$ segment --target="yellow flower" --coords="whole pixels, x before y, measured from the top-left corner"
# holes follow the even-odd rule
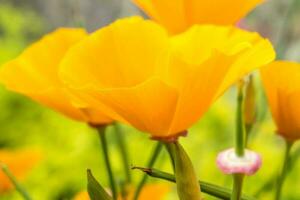
[[[170,187],[168,185],[162,184],[147,184],[149,185],[145,185],[142,190],[139,197],[139,200],[163,200],[166,196],[169,191],[170,191]],[[87,192],[81,192],[73,199],[76,200],[88,200],[90,199]],[[133,200],[134,196],[134,190],[131,190],[129,193],[128,197],[125,199],[124,200]],[[121,200],[123,200],[120,196],[118,199]]]
[[[186,30],[193,25],[198,24],[207,24],[228,25],[232,25],[236,23],[244,17],[248,13],[259,4],[264,0],[133,0],[137,5],[156,21],[167,28],[171,34],[182,32]]]
[[[0,70],[0,81],[6,85],[10,89],[25,95],[66,115],[74,119],[99,124],[111,122],[111,119],[105,116],[100,112],[94,109],[90,109],[76,99],[76,101],[71,93],[65,89],[58,76],[58,67],[66,52],[74,45],[83,38],[87,37],[87,33],[82,29],[73,29],[61,28],[47,35],[37,42],[28,47],[20,56],[4,65]],[[73,98],[74,102],[70,101],[71,97]]]
[[[300,120],[299,116],[300,110],[300,64],[284,61],[276,61],[261,69],[261,73],[263,82],[268,99],[272,114],[277,126],[277,132],[288,140],[294,141],[300,138]]]
[[[41,156],[39,152],[30,150],[16,151],[16,152],[4,150],[0,150],[0,162],[1,164],[5,164],[13,174],[18,180],[23,180],[27,174],[37,163],[40,160]],[[0,170],[0,193],[2,193],[12,189],[13,187],[10,181],[4,173]]]
[[[68,86],[77,92],[81,99],[94,107],[105,109],[107,114],[121,121],[126,122],[145,132],[149,132],[155,138],[169,138],[183,132],[197,121],[220,94],[233,83],[252,70],[268,63],[274,59],[274,51],[270,43],[255,33],[250,33],[233,27],[201,26],[196,26],[185,33],[174,37],[168,37],[166,30],[154,22],[137,17],[120,20],[92,34],[69,51],[61,64],[61,76]]]

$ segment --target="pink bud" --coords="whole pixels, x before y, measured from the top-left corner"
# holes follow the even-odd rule
[[[249,176],[255,174],[261,166],[262,162],[260,155],[253,151],[247,150],[245,150],[245,153],[243,157],[239,157],[235,152],[236,151],[232,148],[219,153],[219,154],[217,158],[217,164],[219,168],[223,173],[228,174],[244,174]]]

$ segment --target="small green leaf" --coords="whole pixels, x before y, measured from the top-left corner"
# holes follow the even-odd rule
[[[88,185],[88,193],[91,200],[114,200],[110,196],[99,183],[94,177],[92,174],[91,170],[88,169],[87,171]]]

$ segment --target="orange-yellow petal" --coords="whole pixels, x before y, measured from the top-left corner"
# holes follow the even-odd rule
[[[275,55],[272,45],[266,40],[262,38],[256,33],[251,33],[232,27],[225,27],[205,25],[206,26],[196,26],[185,33],[172,38],[172,50],[174,58],[169,60],[168,77],[166,82],[172,86],[179,89],[179,98],[177,108],[169,134],[177,133],[189,127],[199,119],[214,101],[219,96],[231,85],[251,71],[272,61]]]
[[[110,25],[97,31],[81,42],[68,53],[61,66],[61,76],[66,83],[78,88],[93,85],[102,88],[113,88],[134,86],[146,80],[154,74],[156,70],[156,64],[162,52],[166,51],[168,46],[168,39],[166,31],[161,27],[152,21],[144,20],[139,17],[132,17],[119,20]],[[80,74],[80,77],[72,75],[74,74]]]
[[[7,87],[12,90],[28,96],[41,103],[57,110],[73,118],[78,119],[84,118],[82,113],[71,105],[71,103],[64,93],[57,72],[59,64],[68,49],[74,44],[86,36],[85,30],[79,29],[59,29],[54,32],[46,36],[26,49],[20,56],[4,65],[1,69],[0,74],[0,80]]]
[[[162,67],[157,63],[161,56],[168,48],[168,37],[166,31],[161,27],[152,21],[144,20],[138,16],[120,20],[92,34],[74,47],[68,52],[61,65],[60,72],[63,81],[73,89],[72,92],[84,102],[90,105],[95,105],[105,111],[111,117],[123,121],[134,121],[137,126],[147,130],[143,124],[144,122],[137,122],[135,113],[127,117],[131,119],[124,119],[123,113],[118,113],[115,108],[109,108],[96,98],[102,96],[97,90],[103,90],[107,89],[106,93],[113,92],[112,100],[107,100],[108,104],[114,104],[116,92],[123,92],[122,88],[130,88],[142,84],[149,79],[151,79]],[[130,105],[131,97],[119,97],[119,101],[123,101],[126,106]],[[93,95],[87,95],[82,92],[85,89],[94,91]],[[156,132],[163,127],[154,127],[150,128]],[[169,90],[166,85],[164,90]],[[162,121],[163,126],[166,126],[164,121]],[[161,126],[157,121],[157,126]],[[164,85],[165,83],[158,83]],[[136,111],[141,113],[142,111]]]
[[[73,29],[61,28],[45,36],[40,40],[36,42],[26,49],[20,56],[4,65],[1,71],[1,81],[9,88],[15,91],[23,93],[26,92],[34,92],[44,90],[52,87],[53,86],[60,86],[61,84],[57,72],[59,64],[68,49],[73,45],[78,42],[82,39],[87,36],[86,32],[82,29]]]
[[[196,66],[190,65],[179,60],[174,60],[170,66],[170,72],[173,79],[178,79],[173,81],[179,89],[179,97],[172,123],[168,132],[169,135],[179,133],[187,129],[193,125],[204,113],[209,107],[212,103],[215,95],[219,87],[228,71],[234,62],[236,58],[235,56],[227,56],[217,51],[213,53],[211,58],[200,64]]]
[[[45,36],[40,40],[36,42],[26,49],[20,56],[4,65],[0,71],[0,80],[7,88],[25,95],[37,101],[42,104],[54,109],[74,119],[94,123],[105,123],[113,121],[99,112],[86,107],[82,109],[78,109],[71,101],[72,100],[68,90],[64,87],[58,75],[58,71],[60,63],[68,50],[78,42],[87,36],[87,34],[83,29],[61,28]]]
[[[300,64],[291,62],[283,61],[276,61],[261,69],[261,73],[264,86],[272,114],[277,126],[277,132],[289,140],[296,140],[300,138],[300,120],[298,116],[300,111]]]
[[[173,1],[165,0],[134,0],[134,2],[138,5],[150,16],[155,20],[165,27],[172,33],[177,33],[182,31],[187,28],[187,21],[186,16],[185,5],[186,3],[182,0],[171,0]]]
[[[228,25],[232,25],[236,23],[249,13],[253,9],[259,4],[263,2],[263,0],[195,0],[176,0],[172,1],[168,0],[132,0],[151,17],[159,23],[166,27],[170,33],[177,33],[182,32],[186,30],[190,27],[196,24],[207,24]]]
[[[216,94],[216,98],[221,94],[231,85],[250,72],[269,63],[275,59],[275,52],[271,43],[266,39],[262,38],[259,34],[246,31],[230,26],[222,26],[205,25],[201,26],[195,26],[185,33],[173,37],[172,42],[173,48],[186,62],[194,65],[198,65],[204,61],[210,58],[215,49],[225,55],[231,56],[234,55],[239,54],[230,68]]]
[[[175,110],[178,96],[177,91],[173,88],[167,85],[159,79],[153,78],[135,87],[115,89],[102,89],[104,90],[96,89],[86,89],[85,92],[98,101],[92,105],[96,107],[104,104],[112,110],[112,112],[107,114],[114,117],[117,113],[119,117],[118,120],[128,123],[141,130],[150,133],[154,137],[162,137],[167,133]],[[89,103],[93,103],[91,100]]]

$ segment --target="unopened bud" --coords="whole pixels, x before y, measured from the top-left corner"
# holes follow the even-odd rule
[[[246,84],[246,88],[244,106],[244,119],[246,126],[251,126],[255,123],[256,117],[256,104],[255,100],[256,96],[255,93],[255,89],[253,79],[252,75],[251,77],[250,75],[248,83]]]

